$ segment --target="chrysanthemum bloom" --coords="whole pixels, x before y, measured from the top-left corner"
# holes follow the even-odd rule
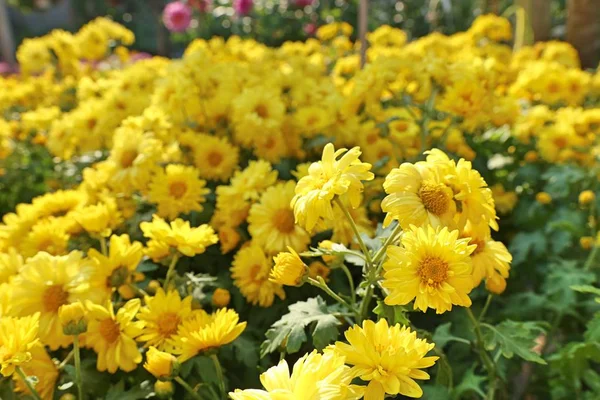
[[[497,184],[491,187],[491,188],[496,209],[500,214],[506,214],[510,213],[515,206],[518,200],[518,197],[516,193],[512,191],[507,191],[501,184]]]
[[[231,269],[231,274],[234,281],[234,285],[237,286],[242,294],[249,303],[263,307],[268,307],[272,305],[276,295],[281,299],[285,299],[285,293],[281,285],[277,283],[269,281],[269,277],[272,263],[260,246],[251,243],[246,247],[240,249],[234,258]]]
[[[215,306],[220,308],[225,307],[230,303],[231,297],[230,292],[226,289],[221,288],[217,288],[213,293],[212,300],[212,304]]]
[[[535,198],[538,203],[545,205],[549,204],[552,202],[552,198],[548,193],[544,192],[540,192],[536,194]]]
[[[81,302],[74,302],[76,303],[67,304],[60,307],[59,312],[59,319],[63,329],[63,333],[66,335],[78,335],[85,332],[87,328],[86,312],[85,308]]]
[[[168,4],[163,11],[163,22],[169,31],[174,32],[182,32],[186,30],[189,26],[191,21],[192,14],[192,10],[185,2],[181,1],[175,1]]]
[[[168,339],[170,339],[176,334],[178,329],[184,321],[194,315],[191,307],[192,297],[188,296],[182,300],[178,292],[173,290],[166,294],[162,288],[159,288],[153,297],[146,296],[145,301],[146,305],[142,307],[138,315],[138,319],[145,322],[145,326],[143,332],[137,340],[142,342],[146,342],[146,346],[154,346],[163,351],[169,351],[173,350],[168,346]]]
[[[70,345],[74,339],[70,336],[64,335],[62,326],[59,319],[59,310],[61,306],[75,302],[89,299],[95,301],[100,300],[104,294],[97,289],[89,287],[89,279],[91,266],[89,262],[83,259],[81,252],[75,251],[66,256],[52,256],[46,253],[40,253],[28,261],[17,278],[13,281],[12,307],[15,315],[31,315],[36,312],[40,312],[40,338],[42,342],[53,350]]]
[[[199,178],[199,171],[194,167],[172,164],[168,164],[166,169],[157,171],[149,186],[149,200],[153,203],[158,203],[157,215],[172,220],[180,214],[184,214],[193,211],[202,211],[204,206],[200,205],[205,202],[205,196],[211,191],[205,187],[206,181]]]
[[[5,252],[0,252],[0,283],[7,283],[11,281],[17,274],[23,265],[23,259],[22,255],[17,252],[14,248],[10,248]]]
[[[143,246],[137,241],[131,242],[128,234],[118,236],[113,234],[110,238],[109,247],[109,253],[106,257],[95,249],[90,249],[88,253],[89,258],[94,262],[90,280],[91,285],[104,291],[106,296],[110,296],[114,290],[134,283],[134,274],[143,256]]]
[[[429,167],[422,163],[415,165],[408,163],[403,163],[400,167],[392,170],[386,178],[383,186],[387,195],[381,203],[382,210],[387,213],[385,218],[384,225],[389,225],[392,220],[397,220],[403,228],[407,228],[411,225],[419,226],[430,225],[434,227],[452,225],[456,212],[456,207],[453,197],[452,189],[444,183],[441,171],[433,166]]]
[[[241,239],[241,235],[235,228],[228,226],[223,226],[218,228],[218,236],[222,254],[227,254],[232,250],[236,248]]]
[[[287,399],[323,399],[348,400],[361,398],[363,394],[362,388],[351,384],[352,377],[349,367],[345,365],[343,357],[333,352],[328,352],[321,354],[315,350],[301,357],[294,365],[291,374],[286,360],[281,360],[277,366],[270,368],[259,377],[265,390],[254,389],[238,390],[228,393],[233,400],[251,400],[276,398]]]
[[[67,253],[69,237],[59,220],[52,217],[48,219],[41,220],[32,227],[30,231],[24,239],[19,247],[23,255],[27,257],[32,257],[41,252],[45,252],[57,256],[63,255]]]
[[[59,370],[47,352],[42,344],[38,342],[31,349],[31,360],[20,366],[27,377],[37,377],[36,390],[43,400],[52,400],[54,397],[55,386],[59,375]],[[29,393],[29,389],[17,373],[12,375],[16,386],[14,391],[22,393]]]
[[[259,202],[254,204],[251,208],[248,218],[248,229],[253,238],[254,242],[262,246],[266,252],[271,253],[285,250],[288,246],[301,251],[305,250],[310,242],[310,235],[301,227],[295,224],[294,212],[290,206],[290,202],[294,196],[294,191],[295,185],[293,181],[276,184],[276,185],[267,189],[262,195]]]
[[[292,286],[298,286],[302,284],[309,272],[307,267],[294,250],[288,247],[289,252],[282,252],[273,258],[275,264],[270,274],[269,280],[283,285]]]
[[[446,227],[434,229],[430,226],[423,228],[411,226],[410,230],[404,232],[402,239],[402,246],[389,246],[387,250],[388,259],[383,266],[385,271],[383,285],[389,292],[384,302],[389,305],[404,305],[415,299],[414,309],[419,309],[425,312],[429,308],[435,309],[438,314],[451,310],[453,305],[470,306],[471,301],[468,295],[473,288],[472,265],[469,255],[475,250],[476,245],[469,245],[469,239],[458,239],[459,231],[449,231]]]
[[[112,303],[108,303],[107,308],[91,302],[86,302],[86,307],[89,311],[89,318],[88,331],[85,337],[86,346],[92,347],[98,356],[97,365],[97,370],[114,373],[119,369],[128,372],[134,370],[142,360],[142,356],[134,339],[140,335],[144,326],[144,321],[133,321],[139,309],[141,304],[139,299],[134,299],[129,301],[119,309],[115,315]]]
[[[329,274],[331,273],[331,269],[328,267],[323,263],[319,261],[314,261],[308,265],[309,271],[309,277],[316,279],[319,277],[323,278],[326,281],[328,281]]]
[[[595,194],[593,191],[589,190],[585,190],[580,193],[578,197],[579,205],[584,206],[591,204],[595,199]]]
[[[74,218],[81,226],[86,231],[91,235],[105,237],[109,237],[113,230],[121,224],[123,219],[118,209],[116,201],[114,198],[107,197],[105,200],[94,205],[85,206],[74,213]]]
[[[189,257],[203,253],[208,246],[217,243],[218,238],[211,226],[205,224],[198,227],[192,228],[189,222],[178,218],[169,224],[157,215],[154,214],[152,222],[144,222],[139,225],[145,237],[150,239],[147,244],[147,254],[156,261],[169,255],[171,250],[176,250],[182,254]]]
[[[193,159],[195,165],[198,169],[201,177],[205,179],[225,181],[231,177],[238,165],[239,155],[239,149],[233,145],[225,138],[207,135],[199,134],[192,145]]]
[[[358,146],[350,150],[344,149],[334,150],[334,146],[328,142],[323,151],[322,160],[310,165],[308,175],[300,179],[296,186],[295,195],[291,202],[294,212],[296,222],[310,232],[317,226],[322,226],[324,221],[335,219],[332,204],[335,196],[347,195],[350,205],[354,208],[359,206],[363,187],[362,180],[373,180],[374,174],[370,172],[371,164],[363,163],[358,159],[361,153]]]
[[[143,367],[157,379],[164,381],[170,380],[174,377],[178,375],[179,363],[176,357],[169,353],[159,351],[155,347],[151,346],[146,354],[146,362]]]
[[[171,344],[175,349],[174,353],[179,355],[180,362],[184,362],[189,359],[202,352],[217,348],[230,343],[236,339],[244,330],[246,326],[246,322],[239,322],[239,316],[234,310],[222,308],[210,315],[203,310],[198,310],[193,317],[183,322],[178,332],[177,336],[170,340]]]
[[[38,335],[39,327],[39,312],[29,316],[19,318],[4,316],[0,319],[0,373],[6,377],[10,376],[15,372],[15,368],[23,365],[31,360],[32,356],[32,349],[39,341]]]
[[[383,399],[386,394],[395,395],[401,394],[408,397],[419,398],[424,393],[414,379],[429,379],[429,375],[420,369],[431,367],[439,357],[433,356],[426,358],[426,354],[436,345],[425,340],[416,338],[416,332],[411,331],[409,327],[402,327],[398,324],[390,327],[385,319],[381,319],[376,323],[370,320],[364,321],[362,327],[356,325],[350,328],[344,333],[348,343],[336,342],[331,350],[337,354],[345,357],[345,362],[352,366],[350,373],[354,376],[369,382],[365,394],[365,399],[372,400]]]

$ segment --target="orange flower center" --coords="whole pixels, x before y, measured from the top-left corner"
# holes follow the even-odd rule
[[[295,227],[295,218],[292,209],[283,208],[276,211],[273,218],[273,222],[279,231],[283,233],[290,233],[294,231]]]
[[[256,114],[258,114],[259,117],[264,119],[268,117],[268,111],[267,107],[264,104],[260,104],[256,106],[255,110]]]
[[[120,327],[118,323],[110,318],[108,318],[101,321],[99,325],[99,332],[102,337],[109,343],[114,343],[119,338],[120,334]]]
[[[448,210],[451,200],[450,198],[445,190],[445,185],[440,183],[434,183],[424,182],[419,190],[418,194],[421,199],[426,210],[431,213],[437,216],[444,214]]]
[[[169,337],[177,332],[178,327],[181,321],[179,317],[176,313],[168,312],[160,315],[157,321],[158,329],[160,334],[165,337]]]
[[[221,153],[215,152],[211,152],[208,156],[208,162],[210,166],[215,167],[221,164],[222,160],[223,160],[223,156]]]
[[[121,154],[120,161],[122,167],[124,168],[128,168],[132,166],[134,162],[138,155],[138,152],[134,149],[129,149],[131,150],[126,150]]]
[[[431,285],[439,285],[444,282],[445,282],[448,276],[448,263],[442,259],[438,257],[432,256],[426,256],[421,262],[417,271],[417,272],[420,277],[422,282]]]
[[[170,195],[177,199],[179,199],[184,196],[188,188],[186,183],[184,182],[172,182],[169,187],[169,191]]]
[[[54,313],[58,312],[59,308],[63,305],[67,304],[69,295],[64,289],[62,285],[52,285],[47,288],[44,292],[42,298],[45,311]]]
[[[484,251],[485,249],[485,241],[480,239],[471,238],[470,243],[472,246],[473,244],[477,246],[476,248],[471,255],[471,256],[475,256],[475,255],[480,253]]]

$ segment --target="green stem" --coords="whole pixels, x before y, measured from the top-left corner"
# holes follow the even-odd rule
[[[380,258],[384,256],[386,252],[387,247],[391,244],[398,234],[398,233],[402,231],[402,227],[398,224],[394,229],[390,235],[385,241],[382,246],[377,252],[373,258],[373,263],[376,264],[380,261]]]
[[[330,289],[326,283],[324,282],[323,278],[319,276],[315,279],[308,277],[308,283],[312,285],[321,289],[338,302],[354,312],[356,311],[351,305]]]
[[[181,377],[178,376],[173,379],[182,386],[191,396],[193,398],[197,400],[203,400],[201,396],[197,393],[194,390],[191,386],[184,381]]]
[[[493,295],[491,294],[490,293],[487,297],[485,304],[478,318],[478,321],[481,322],[486,314],[491,302]]]
[[[74,350],[71,350],[69,353],[61,363],[59,364],[58,369],[61,370],[68,364],[73,357],[74,355]]]
[[[175,271],[175,267],[177,263],[179,258],[179,253],[178,255],[177,253],[173,255],[170,265],[169,265],[167,273],[164,284],[164,290],[168,292],[169,286],[169,285],[173,277]]]
[[[99,239],[100,244],[101,248],[101,253],[106,257],[108,257],[108,252],[106,240],[104,237],[100,236]]]
[[[344,214],[346,218],[350,224],[358,243],[361,250],[365,256],[368,269],[372,268],[373,263],[371,257],[370,253],[367,248],[365,244],[351,215],[339,197],[336,197],[334,201],[335,201]]]
[[[600,247],[595,242],[594,245],[584,265],[584,269],[586,270],[590,270],[596,258],[598,251]]]
[[[347,277],[349,284],[351,292],[351,299],[352,303],[353,307],[356,302],[356,297],[354,281],[351,273],[347,266],[343,263],[341,263],[339,267],[343,270]]]
[[[374,287],[373,289],[373,284],[369,283],[369,284],[365,293],[365,296],[363,297],[359,311],[359,316],[358,321],[359,325],[366,317],[368,313],[368,309],[373,293]]]
[[[210,357],[212,360],[214,364],[216,370],[217,376],[218,381],[219,379],[219,385],[222,397],[226,396],[224,377],[222,368],[219,360],[216,354],[212,354]]]
[[[27,376],[21,368],[20,366],[16,366],[16,371],[24,383],[31,393],[32,397],[37,400],[42,400],[41,397],[36,390],[29,380],[28,381]]]
[[[476,344],[479,354],[486,369],[488,373],[489,386],[488,391],[486,398],[488,400],[494,400],[495,395],[496,383],[496,370],[495,365],[485,349],[484,345],[483,336],[481,330],[480,325],[478,321],[475,317],[470,308],[466,308],[467,314],[473,326],[476,337]]]
[[[590,270],[595,260],[600,246],[596,243],[597,239],[597,235],[598,233],[596,227],[598,222],[593,222],[591,228],[591,232],[594,243],[593,247],[584,265],[584,270]],[[590,205],[589,215],[591,221],[596,221],[596,201],[594,200]]]
[[[76,383],[78,390],[78,396],[79,400],[84,400],[83,393],[83,385],[81,373],[81,362],[80,355],[79,338],[76,334],[74,337],[74,344],[73,342],[74,350],[75,370],[76,378],[75,376]]]

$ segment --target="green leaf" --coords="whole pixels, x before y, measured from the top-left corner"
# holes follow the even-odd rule
[[[241,334],[232,344],[235,352],[235,356],[237,360],[247,366],[252,368],[257,366],[259,360],[258,347],[258,343],[245,335]]]
[[[476,375],[474,371],[475,367],[473,367],[466,371],[459,385],[456,386],[451,392],[453,400],[457,400],[463,398],[463,394],[474,393],[485,399],[486,396],[481,387],[486,378],[482,376]]]
[[[519,264],[525,262],[530,255],[537,257],[542,255],[545,253],[547,244],[546,238],[543,232],[537,231],[532,232],[520,232],[515,235],[510,245],[510,251],[513,256],[513,264]]]
[[[451,334],[450,330],[451,326],[451,321],[438,326],[435,331],[433,335],[433,341],[436,345],[436,347],[443,348],[447,345],[446,344],[452,341],[455,341],[467,344],[471,344],[468,340]]]
[[[600,342],[600,313],[596,313],[592,319],[588,322],[586,330],[584,334],[585,339],[589,342]]]
[[[557,352],[548,357],[553,374],[563,378],[565,384],[576,390],[582,387],[580,382],[586,371],[592,369],[591,362],[600,363],[600,343],[594,342],[592,343],[569,343]]]
[[[310,326],[312,327],[311,335],[313,344],[319,351],[338,337],[339,333],[337,327],[341,324],[336,317],[332,315],[325,302],[319,295],[315,298],[311,298],[305,301],[298,302],[289,306],[289,313],[283,315],[281,319],[275,322],[266,333],[266,339],[261,346],[261,357],[278,350],[283,346],[289,354],[299,351],[303,343],[308,341],[305,329]]]
[[[381,318],[386,319],[390,325],[400,324],[403,325],[410,325],[410,321],[407,317],[407,306],[394,306],[386,305],[384,301],[379,300],[373,312]]]
[[[538,323],[532,322],[518,322],[507,320],[495,326],[487,324],[482,324],[482,328],[485,328],[484,337],[484,341],[486,349],[492,351],[498,347],[505,358],[512,358],[515,354],[525,360],[542,364],[546,364],[545,360],[532,350],[535,345],[534,341],[540,334],[544,333],[544,329],[541,328]]]
[[[595,287],[590,285],[571,285],[570,288],[578,292],[583,293],[589,293],[594,294],[599,296],[595,300],[595,301],[600,303],[600,292],[600,288]]]
[[[134,387],[129,390],[125,391],[125,385],[123,379],[115,385],[111,386],[105,397],[106,400],[135,400],[142,399],[152,392],[152,386],[146,381],[141,384]]]
[[[595,281],[595,277],[594,273],[581,269],[578,261],[562,261],[562,262],[550,265],[548,268],[549,271],[543,284],[542,288],[548,298],[547,305],[548,308],[565,314],[569,314],[573,312],[573,307],[577,302],[577,296],[572,287],[578,287],[588,285]]]

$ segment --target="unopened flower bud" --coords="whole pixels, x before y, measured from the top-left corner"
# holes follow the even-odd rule
[[[85,308],[81,302],[76,302],[74,303],[61,306],[59,310],[59,320],[63,328],[63,334],[71,336],[77,336],[87,331],[87,327],[86,312]]]
[[[160,381],[168,381],[179,375],[178,374],[180,365],[176,357],[169,353],[163,352],[151,346],[146,355],[146,363],[144,364],[144,368]]]
[[[221,288],[217,288],[214,292],[212,298],[212,303],[217,307],[225,307],[229,304],[231,297],[230,292],[226,289]]]
[[[271,272],[269,280],[283,285],[292,286],[302,286],[308,275],[308,269],[295,251],[289,247],[288,248],[289,252],[282,252],[275,256],[274,259],[275,264]]]

